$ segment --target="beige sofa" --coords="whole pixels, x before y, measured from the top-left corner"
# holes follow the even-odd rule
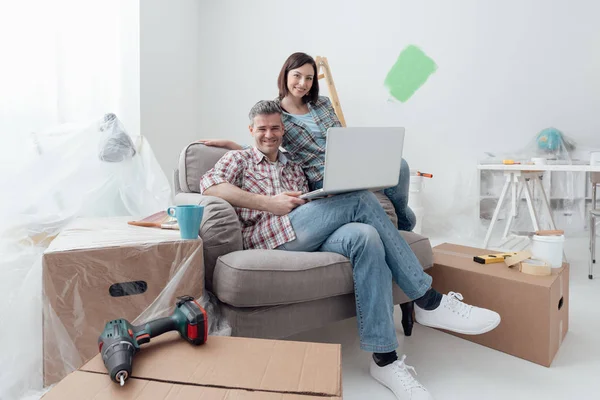
[[[192,143],[184,148],[180,154],[179,167],[174,173],[175,204],[199,204],[205,207],[200,233],[204,243],[205,287],[219,299],[220,309],[232,328],[232,335],[237,336],[268,338],[284,338],[302,331],[318,328],[332,322],[350,318],[356,315],[353,288],[352,267],[348,259],[336,253],[316,252],[291,252],[276,250],[243,250],[240,224],[233,208],[229,203],[219,198],[200,195],[199,190],[200,177],[213,166],[226,151],[220,148],[208,147],[198,143]],[[425,269],[432,265],[433,257],[429,239],[411,232],[401,232]],[[398,286],[394,285],[394,304],[400,304],[403,312],[402,324],[406,336],[411,334],[413,322],[413,305]],[[384,195],[378,193],[378,198],[395,225],[397,220],[392,204]]]

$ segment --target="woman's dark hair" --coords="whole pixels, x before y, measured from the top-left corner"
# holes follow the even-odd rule
[[[314,72],[313,82],[310,90],[303,98],[304,103],[317,101],[319,95],[318,72],[316,62],[312,57],[304,53],[298,52],[289,56],[285,62],[278,76],[279,100],[283,99],[289,92],[287,87],[289,71],[300,67],[306,64],[312,65]]]

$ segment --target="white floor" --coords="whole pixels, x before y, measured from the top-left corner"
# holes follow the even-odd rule
[[[404,337],[400,323],[401,312],[398,306],[396,312],[396,328],[400,345],[399,354],[407,354],[407,364],[414,366],[418,373],[418,378],[432,393],[436,400],[455,399],[475,400],[514,399],[600,399],[600,288],[600,262],[597,267],[595,280],[588,280],[588,239],[583,236],[566,240],[565,253],[571,265],[570,286],[570,308],[569,331],[551,367],[547,368],[416,324],[411,337]],[[370,354],[359,350],[355,318],[320,329],[296,335],[291,339],[342,344],[343,380],[343,398],[347,400],[369,399],[394,400],[393,394],[373,380],[368,373]],[[434,245],[441,242],[431,239]]]

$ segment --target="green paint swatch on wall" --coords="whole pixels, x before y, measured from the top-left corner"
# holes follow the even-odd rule
[[[407,101],[426,81],[432,73],[436,71],[437,66],[433,60],[429,57],[420,49],[414,45],[410,45],[402,51],[394,65],[388,73],[385,79],[384,85],[386,86],[393,97],[402,102]]]

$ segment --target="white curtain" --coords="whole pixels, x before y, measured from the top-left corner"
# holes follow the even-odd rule
[[[85,189],[98,201],[99,194],[110,197],[115,193],[123,198],[123,193],[149,193],[152,203],[149,208],[166,206],[169,188],[149,146],[140,135],[139,66],[139,0],[0,0],[0,221],[0,320],[4,327],[0,331],[0,399],[38,398],[42,392],[42,373],[41,256],[48,241],[68,218],[78,215],[84,206],[91,204],[83,194],[78,199],[60,194]],[[70,131],[63,126],[91,126],[108,113],[115,113],[138,146],[136,158],[123,163],[99,163],[95,150],[85,146],[87,140],[97,140],[94,129]],[[97,161],[88,163],[86,172],[77,171],[86,154]],[[100,176],[95,180],[86,174],[94,164]],[[37,140],[44,138],[45,152],[43,158]]]
[[[12,163],[23,161],[23,152],[28,150],[31,133],[69,122],[80,122],[98,118],[107,112],[114,112],[123,122],[128,132],[139,134],[139,0],[1,0],[0,5],[0,118],[0,159],[2,163],[1,173],[15,171]]]

